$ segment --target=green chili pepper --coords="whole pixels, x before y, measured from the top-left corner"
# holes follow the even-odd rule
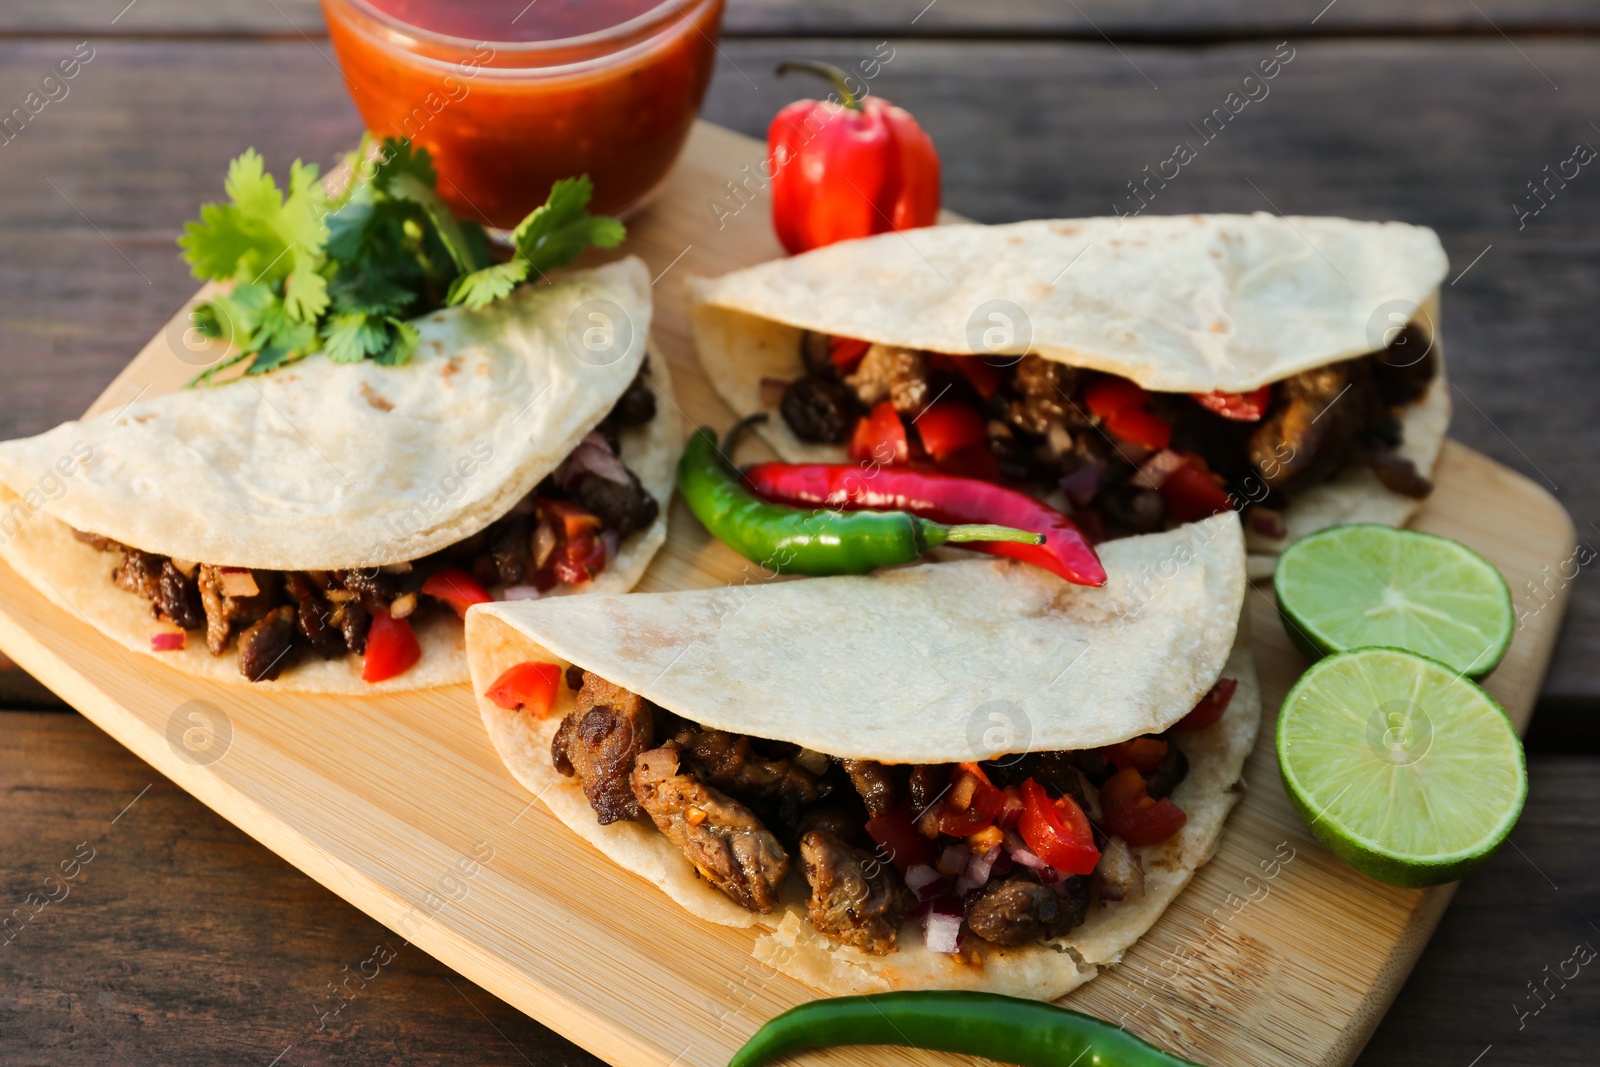
[[[1039,544],[1045,539],[1039,534],[996,525],[945,525],[901,511],[880,512],[798,508],[768,503],[755,496],[723,453],[730,453],[739,435],[764,414],[742,420],[729,433],[720,452],[713,431],[701,427],[689,441],[678,466],[678,487],[689,508],[714,536],[748,559],[778,572],[814,575],[860,574],[885,566],[914,562],[931,548],[947,543],[998,541]]]
[[[728,1067],[756,1067],[800,1049],[853,1045],[893,1045],[973,1055],[1023,1067],[1198,1067],[1191,1061],[1172,1056],[1108,1022],[1046,1003],[987,993],[959,991],[914,991],[818,1000],[803,1004],[768,1021],[732,1059]]]

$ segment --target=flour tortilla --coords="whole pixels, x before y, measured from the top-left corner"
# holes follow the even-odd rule
[[[245,684],[234,651],[213,658],[194,634],[183,651],[152,653],[149,639],[158,629],[146,601],[116,588],[109,579],[115,559],[75,540],[69,527],[94,532],[148,552],[220,565],[279,570],[356,568],[419,558],[482,530],[529,493],[610,410],[645,360],[651,312],[648,271],[632,258],[545,285],[525,287],[482,313],[450,308],[416,321],[422,340],[406,366],[337,365],[318,353],[278,373],[140,400],[117,413],[65,424],[34,438],[0,443],[0,558],[50,598],[127,648],[204,678]],[[622,593],[634,586],[663,542],[682,429],[665,360],[655,358],[647,379],[660,398],[656,418],[621,435],[621,459],[663,505],[655,524],[623,540],[618,556],[593,582],[561,592]],[[359,656],[327,661],[307,654],[274,682],[248,683],[263,690],[372,694],[462,682],[467,676],[463,627],[451,618],[418,620],[423,657],[410,671],[376,686],[361,681]],[[585,360],[569,344],[569,322],[580,336],[609,305],[627,318],[627,346]]]
[[[693,284],[691,313],[699,355],[714,385],[739,416],[765,410],[773,415],[761,431],[782,457],[795,461],[843,461],[844,448],[802,443],[762,395],[762,379],[789,381],[803,375],[798,339],[805,329],[960,356],[1031,352],[1048,359],[1125,376],[1150,390],[1173,392],[1247,391],[1295,373],[1376,350],[1394,314],[1412,315],[1440,352],[1438,290],[1448,263],[1434,231],[1409,224],[1258,215],[1147,216],[936,227],[845,242]],[[1387,491],[1369,471],[1359,470],[1296,497],[1285,520],[1293,537],[1352,520],[1403,525],[1421,504]],[[1450,403],[1441,371],[1428,395],[1404,411],[1405,455],[1431,473],[1449,423]],[[1258,571],[1281,546],[1251,543]]]
[[[488,733],[508,767],[560,820],[614,862],[652,883],[692,914],[723,925],[761,928],[755,957],[830,994],[905,988],[976,988],[1050,1000],[1089,980],[1143,934],[1214,851],[1227,813],[1240,795],[1242,762],[1254,744],[1261,704],[1242,611],[1244,578],[1237,520],[1231,514],[1176,531],[1108,543],[1103,554],[1111,580],[1103,590],[1084,589],[1015,562],[982,560],[927,564],[857,579],[810,579],[757,586],[552,603],[484,605],[469,612],[467,629],[474,688]],[[575,779],[562,778],[551,765],[550,740],[573,698],[564,688],[553,714],[543,721],[503,710],[480,696],[507,667],[531,659],[578,665],[698,723],[803,744],[823,753],[900,762],[966,760],[1017,751],[1088,747],[1162,729],[1181,718],[1220,676],[1238,679],[1238,691],[1218,725],[1178,738],[1192,766],[1174,796],[1190,817],[1183,831],[1164,843],[1135,850],[1147,874],[1144,899],[1090,910],[1088,921],[1058,943],[1014,949],[978,946],[978,962],[931,953],[908,923],[899,952],[878,958],[827,941],[804,922],[804,878],[790,877],[782,909],[768,917],[750,913],[701,880],[676,846],[644,822],[600,826]],[[1204,605],[1191,597],[1191,583],[1213,595]],[[927,678],[946,677],[930,696]]]

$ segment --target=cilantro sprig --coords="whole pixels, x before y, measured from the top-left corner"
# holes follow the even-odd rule
[[[616,247],[626,234],[620,221],[587,213],[593,187],[587,175],[554,183],[548,201],[528,215],[511,234],[512,256],[499,263],[483,226],[455,216],[437,192],[437,177],[428,151],[390,137],[374,156],[366,142],[349,158],[355,175],[339,197],[326,193],[314,164],[293,163],[286,190],[280,190],[253,148],[231,162],[225,186],[230,202],[203,205],[200,219],[189,223],[178,242],[196,278],[232,284],[227,291],[198,306],[196,324],[206,335],[231,341],[236,353],[198,376],[190,385],[205,383],[227,368],[244,363],[246,376],[268,373],[322,349],[334,362],[399,365],[408,359],[420,339],[410,320],[450,304],[480,311],[521,284],[573,261],[587,246]]]

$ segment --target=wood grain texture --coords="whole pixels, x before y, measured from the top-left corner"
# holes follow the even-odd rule
[[[445,1063],[518,1064],[592,1066],[600,1062],[424,955],[404,952],[352,1000],[321,1032],[310,1005],[335,1006],[325,987],[395,936],[251,841],[79,716],[8,713],[0,746],[0,798],[9,816],[0,826],[0,904],[15,907],[81,842],[94,842],[98,852],[67,898],[46,908],[0,956],[0,1061],[15,1067],[120,1062],[93,1029],[115,1041],[132,1063],[200,1067],[226,1062],[263,1065],[289,1047],[280,1067]],[[1411,977],[1360,1059],[1357,1067],[1463,1067],[1492,1043],[1494,1062],[1586,1066],[1600,1038],[1600,983],[1586,970],[1520,1027],[1511,1005],[1534,1006],[1525,984],[1557,969],[1578,940],[1600,945],[1587,920],[1600,912],[1600,892],[1587,858],[1600,851],[1600,814],[1592,803],[1594,761],[1537,754],[1530,758],[1531,793],[1515,841],[1461,886]],[[112,828],[108,821],[148,784],[152,787]],[[1496,945],[1498,965],[1483,967],[1484,945]]]
[[[464,687],[386,699],[276,698],[178,676],[158,663],[111,653],[106,641],[11,577],[0,577],[0,646],[101,727],[215,810],[401,936],[605,1059],[625,1064],[719,1064],[765,1018],[811,995],[804,987],[751,961],[752,934],[689,920],[640,881],[602,862],[515,783],[492,752]],[[1381,886],[1354,875],[1317,847],[1286,802],[1268,743],[1258,747],[1245,770],[1249,787],[1214,860],[1123,962],[1067,1000],[1209,1064],[1348,1064],[1363,1045],[1446,907],[1450,888],[1415,893]],[[673,373],[689,423],[729,421],[694,360],[684,306],[685,279],[769,258],[777,251],[758,199],[719,231],[700,214],[703,203],[762,149],[748,139],[702,124],[660,203],[634,222],[629,247],[658,271],[654,336]],[[1521,476],[1453,443],[1441,458],[1437,490],[1417,525],[1462,539],[1491,558],[1514,583],[1572,545],[1571,525],[1555,500]],[[679,502],[669,543],[641,586],[648,591],[735,581],[749,567],[690,520]],[[1560,597],[1522,631],[1487,686],[1524,727],[1560,620]],[[1289,646],[1265,592],[1249,594],[1265,705],[1275,707],[1304,664]],[[108,389],[103,405],[174,386],[193,370],[174,356],[162,332]],[[196,702],[217,724],[203,766],[181,737]],[[873,1051],[813,1058],[833,1063],[941,1062],[932,1056]],[[1262,872],[1286,851],[1293,856],[1268,878]],[[1347,951],[1330,960],[1330,943]]]
[[[1593,338],[1600,324],[1600,181],[1588,167],[1519,232],[1511,202],[1583,138],[1600,147],[1586,103],[1600,96],[1600,43],[1485,41],[1302,43],[1263,101],[1250,105],[1153,201],[1151,211],[1266,210],[1412,220],[1439,229],[1457,274],[1490,248],[1443,296],[1457,411],[1454,436],[1556,490],[1591,543],[1600,546],[1600,469],[1600,392],[1582,385],[1594,382]],[[170,243],[201,201],[217,197],[228,158],[253,143],[279,171],[297,156],[327,163],[359,134],[359,122],[320,43],[105,43],[61,104],[52,104],[0,152],[0,229],[7,251],[0,264],[0,438],[38,432],[81,411],[194,288]],[[1084,45],[901,43],[873,87],[916,112],[943,149],[946,198],[951,208],[984,221],[1110,213],[1144,166],[1158,164],[1271,48],[1257,43],[1188,50]],[[801,85],[768,73],[792,45],[730,40],[707,101],[707,117],[755,136]],[[1600,586],[1585,570],[1576,580],[1572,614],[1544,691],[1563,700],[1600,700]],[[56,42],[0,43],[0,75],[22,85],[62,53]],[[808,42],[805,51],[852,67],[873,54],[874,42]],[[261,86],[271,86],[275,107],[260,107]]]
[[[724,29],[726,36],[1011,36],[1133,40],[1205,40],[1245,36],[1335,34],[1479,34],[1592,31],[1600,26],[1600,11],[1583,0],[1483,0],[1475,7],[1450,0],[1410,0],[1404,4],[1373,0],[1294,0],[1268,5],[1240,0],[1083,0],[1068,5],[1052,0],[918,0],[729,0]],[[0,30],[41,34],[133,35],[218,34],[295,37],[325,33],[318,0],[214,0],[205,4],[173,0],[11,0],[0,13]]]

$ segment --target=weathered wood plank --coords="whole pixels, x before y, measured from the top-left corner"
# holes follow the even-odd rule
[[[44,906],[0,954],[0,1060],[8,1064],[122,1063],[107,1041],[135,1064],[269,1063],[288,1047],[283,1063],[296,1065],[452,1062],[588,1065],[598,1062],[417,951],[263,849],[78,716],[11,712],[0,723],[0,798],[9,817],[0,824],[0,900],[7,914],[32,892],[61,893],[61,881],[43,882],[86,841],[94,856],[68,884],[68,896]],[[1600,946],[1600,935],[1587,924],[1600,908],[1593,858],[1600,850],[1600,779],[1594,759],[1536,755],[1529,760],[1533,794],[1510,847],[1462,885],[1429,948],[1360,1062],[1363,1067],[1461,1067],[1493,1043],[1495,1061],[1586,1065],[1600,1037],[1600,985],[1586,967],[1575,980],[1550,982],[1548,1005],[1519,1028],[1513,1005],[1537,1008],[1526,986],[1558,971],[1578,941]],[[329,993],[385,943],[397,954],[363,989],[352,979],[348,1004],[317,1030],[337,1002]]]
[[[1101,39],[1102,33],[1120,39],[1214,39],[1250,36],[1372,33],[1409,34],[1592,31],[1600,25],[1600,11],[1583,0],[1484,0],[1475,7],[1450,0],[1413,0],[1402,4],[1373,0],[1294,0],[1267,5],[1239,0],[1085,0],[1070,5],[1048,0],[879,0],[867,4],[842,0],[729,0],[724,26],[727,36],[1011,36]],[[0,10],[0,31],[39,34],[241,35],[274,36],[319,35],[325,31],[318,0],[219,0],[203,4],[172,0],[15,0]]]
[[[1263,98],[1246,106],[1208,143],[1193,131],[1274,47],[1260,41],[1199,50],[1071,44],[901,43],[873,88],[916,111],[943,149],[948,206],[987,222],[1037,216],[1105,214],[1132,204],[1127,184],[1168,158],[1179,140],[1199,145],[1197,158],[1155,195],[1151,211],[1271,210],[1413,220],[1437,227],[1462,278],[1446,287],[1444,319],[1457,391],[1455,436],[1555,488],[1584,533],[1600,545],[1599,419],[1591,359],[1600,271],[1600,187],[1586,168],[1520,229],[1512,205],[1582,140],[1600,145],[1585,108],[1600,89],[1600,43],[1579,40],[1509,43],[1499,40],[1300,43]],[[50,105],[0,151],[8,195],[0,201],[0,227],[9,253],[0,264],[0,437],[36,432],[79,412],[193,288],[170,242],[201,200],[217,196],[226,159],[252,143],[280,170],[296,155],[326,162],[355,138],[359,126],[321,43],[111,42],[102,43],[63,101]],[[778,42],[730,41],[707,104],[707,118],[759,135],[779,105],[806,89],[771,76],[772,64],[794,48]],[[1600,586],[1582,572],[1575,579],[1572,616],[1545,691],[1568,699],[1600,697]],[[58,41],[0,43],[0,83],[17,85],[59,57]],[[873,54],[871,41],[808,42],[806,52],[853,66]],[[1544,593],[1522,589],[1518,604],[1535,611]],[[1553,583],[1565,561],[1550,560]]]
[[[15,916],[0,941],[0,1062],[20,1066],[64,1063],[355,1065],[462,1063],[551,1067],[599,1062],[383,928],[257,844],[77,715],[0,712],[0,797],[8,817],[0,823],[0,916]]]

